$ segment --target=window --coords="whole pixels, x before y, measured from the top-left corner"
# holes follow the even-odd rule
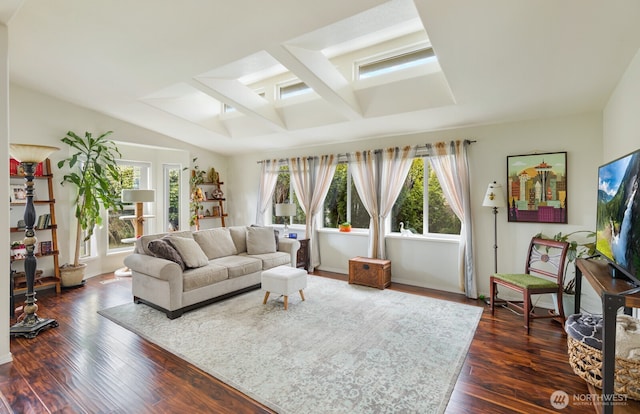
[[[382,58],[359,63],[356,66],[357,79],[365,79],[423,64],[432,59],[436,59],[435,53],[431,47],[430,47]]]
[[[306,216],[299,204],[291,183],[291,177],[287,166],[281,166],[273,196],[272,219],[272,223],[277,224],[284,224],[285,220],[289,224],[306,224]],[[275,216],[275,204],[279,204],[281,203],[292,203],[296,205],[296,216],[289,218]]]
[[[400,223],[404,223],[404,228],[409,230],[416,234],[426,234],[430,233],[445,234],[459,234],[462,225],[447,203],[436,175],[430,166],[427,158],[415,158],[406,179],[402,190],[392,210],[391,219],[391,229],[395,232],[400,231]]]
[[[431,168],[427,158],[415,158],[404,185],[391,213],[391,231],[400,232],[400,222],[404,223],[404,228],[418,234],[438,233],[443,234],[459,234],[461,223],[450,208],[444,197],[440,184],[435,173]],[[345,221],[349,221],[353,228],[369,229],[370,218],[354,186],[346,163],[341,163],[336,167],[336,171],[324,204],[324,228],[337,228],[339,224]],[[427,179],[425,182],[425,170]]]
[[[292,97],[301,95],[312,92],[312,89],[302,81],[293,81],[295,82],[278,85],[278,93],[279,99],[284,99]]]
[[[123,243],[122,240],[135,237],[135,229],[132,220],[119,218],[123,216],[131,216],[135,214],[135,207],[132,203],[124,206],[122,211],[109,210],[108,223],[108,251],[127,248],[131,248],[132,244]],[[120,161],[117,166],[122,175],[122,183],[115,183],[119,191],[123,189],[149,189],[149,164],[145,163],[137,162]]]
[[[324,227],[331,228],[336,228],[345,221],[350,222],[353,228],[369,229],[370,218],[357,192],[346,163],[341,163],[336,166],[335,174],[324,202]]]
[[[179,230],[179,217],[180,195],[180,186],[181,170],[180,166],[166,164],[163,166],[164,176],[164,188],[165,190],[164,209],[167,219],[165,225],[165,231],[175,231]]]

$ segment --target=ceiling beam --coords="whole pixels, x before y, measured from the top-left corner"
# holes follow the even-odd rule
[[[237,80],[202,76],[194,78],[198,82],[191,82],[193,86],[215,98],[233,107],[237,110],[251,117],[267,122],[270,126],[274,127],[279,131],[284,131],[286,128],[284,123],[272,104],[265,99],[261,97],[254,91]]]
[[[278,45],[266,50],[273,56],[324,99],[330,103],[348,120],[359,120],[363,118],[361,108],[350,84],[322,52],[291,45]]]

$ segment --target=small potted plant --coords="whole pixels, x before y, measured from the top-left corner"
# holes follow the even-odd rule
[[[350,232],[351,230],[351,226],[350,222],[344,222],[339,225],[339,231],[342,232]]]

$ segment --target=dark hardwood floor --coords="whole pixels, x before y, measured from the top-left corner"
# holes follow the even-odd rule
[[[0,390],[14,413],[266,413],[270,410],[191,365],[97,314],[98,310],[131,301],[131,280],[126,278],[116,279],[111,273],[89,279],[84,287],[66,290],[57,296],[52,290],[38,293],[39,315],[56,319],[61,326],[41,333],[36,339],[13,338],[10,343],[14,362],[0,366]],[[561,410],[552,409],[550,395],[557,390],[565,391],[569,396],[588,394],[587,385],[573,373],[567,361],[566,338],[560,325],[550,320],[534,320],[529,337],[524,332],[522,317],[502,308],[492,317],[487,306],[459,295],[392,283],[391,289],[484,307],[484,312],[447,409],[447,413],[593,413],[595,409],[587,404],[572,404]],[[317,271],[316,275],[346,280],[346,276]],[[0,399],[0,412],[12,412],[2,406]]]

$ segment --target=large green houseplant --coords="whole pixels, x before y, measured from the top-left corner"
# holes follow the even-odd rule
[[[109,131],[95,137],[89,132],[85,132],[84,136],[80,136],[70,130],[61,141],[69,146],[72,152],[69,157],[58,162],[57,166],[61,169],[66,165],[69,170],[65,172],[61,185],[68,183],[75,187],[76,191],[74,201],[76,222],[75,250],[72,264],[61,267],[62,285],[67,286],[73,286],[81,284],[84,278],[84,271],[86,264],[80,263],[80,247],[82,242],[89,240],[93,234],[95,226],[102,224],[101,207],[122,210],[122,204],[120,196],[115,185],[121,181],[120,172],[115,162],[121,155],[115,143],[106,138],[113,132]]]

